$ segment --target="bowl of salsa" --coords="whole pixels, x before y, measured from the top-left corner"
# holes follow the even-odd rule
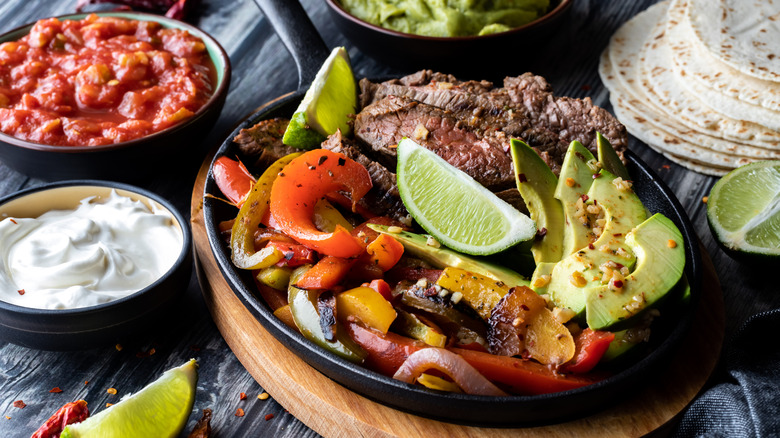
[[[216,40],[197,28],[181,21],[155,15],[135,12],[101,12],[42,19],[0,36],[0,160],[21,173],[47,180],[78,178],[139,179],[152,172],[167,159],[195,155],[201,139],[215,123],[223,107],[230,80],[230,62],[224,50]]]

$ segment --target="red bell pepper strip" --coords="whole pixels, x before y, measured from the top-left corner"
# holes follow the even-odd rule
[[[292,268],[307,264],[312,264],[316,262],[316,256],[313,250],[303,245],[296,243],[290,243],[279,240],[272,240],[268,242],[267,246],[274,247],[283,253],[284,257],[275,265],[282,267],[286,266]]]
[[[329,193],[340,191],[350,191],[354,211],[357,201],[365,195],[372,187],[371,177],[365,167],[341,154],[324,149],[316,149],[307,152],[290,162],[279,175],[272,187],[270,208],[271,214],[281,230],[297,241],[323,254],[345,258],[355,257],[364,251],[363,245],[344,228],[338,225],[333,233],[319,231],[312,220],[316,202]]]
[[[380,234],[376,239],[367,246],[367,251],[369,255],[370,262],[378,266],[382,271],[386,271],[392,268],[399,261],[403,254],[404,250],[403,245],[390,235],[384,234]]]
[[[37,430],[32,434],[31,438],[50,438],[59,437],[63,430],[67,425],[84,421],[89,416],[89,412],[86,400],[78,400],[78,401],[67,403],[54,414]]]
[[[411,354],[421,349],[431,347],[423,342],[409,338],[390,332],[384,334],[380,331],[364,327],[354,322],[348,322],[345,327],[349,335],[367,354],[364,363],[366,367],[388,376],[392,377],[398,369]]]
[[[503,384],[511,388],[513,392],[528,395],[534,395],[564,391],[588,385],[594,383],[597,379],[593,376],[557,374],[542,364],[529,360],[506,356],[499,356],[468,349],[452,348],[451,350],[459,354],[477,370],[491,381]]]
[[[310,269],[302,275],[295,285],[296,287],[309,290],[316,289],[330,290],[337,286],[346,276],[351,268],[355,263],[357,259],[348,259],[330,256],[326,256],[319,261]]]
[[[368,283],[364,283],[363,286],[366,286],[376,291],[386,299],[386,300],[391,301],[393,300],[392,291],[389,285],[385,280],[381,279],[375,279]]]
[[[219,188],[232,204],[240,208],[248,196],[256,180],[242,162],[224,156],[217,158],[212,166],[212,173],[216,183]]]
[[[604,354],[615,337],[614,333],[586,328],[577,335],[574,340],[575,344],[575,354],[573,359],[560,368],[560,372],[571,373],[585,373],[590,371],[597,365]]]

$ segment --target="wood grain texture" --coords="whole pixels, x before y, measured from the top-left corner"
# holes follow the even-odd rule
[[[206,308],[195,276],[177,304],[177,309],[155,334],[141,336],[118,352],[112,345],[99,349],[65,353],[37,351],[0,341],[0,433],[5,438],[27,437],[63,403],[85,397],[94,412],[118,398],[105,393],[108,387],[116,387],[120,395],[138,390],[166,370],[196,356],[200,362],[200,377],[196,401],[187,429],[193,426],[202,408],[214,409],[214,435],[222,437],[262,436],[311,438],[318,435],[273,400],[260,401],[255,398],[264,390],[244,368],[223,339]],[[191,149],[195,164],[192,168],[171,162],[170,171],[137,185],[168,198],[182,213],[189,213],[192,189],[200,163],[207,152],[224,139],[235,124],[256,107],[296,87],[295,64],[252,0],[201,0],[190,21],[215,37],[227,49],[233,68],[232,83],[223,113],[209,135]],[[524,70],[546,76],[558,94],[581,98],[590,97],[594,103],[609,109],[608,95],[596,72],[598,57],[614,31],[624,22],[657,0],[575,0],[569,16],[562,22],[559,30],[545,46],[546,56],[527,57],[521,47],[507,48],[507,56],[525,58]],[[689,215],[720,277],[726,309],[726,338],[752,314],[780,306],[780,295],[768,277],[736,263],[719,250],[708,229],[702,196],[706,196],[716,179],[687,171],[663,158],[632,137],[629,145],[672,188]],[[380,65],[350,44],[328,18],[323,0],[301,0],[328,46],[346,45],[358,77],[409,74]],[[0,5],[0,33],[38,19],[73,12],[77,0],[1,0]],[[25,188],[41,185],[43,181],[19,174],[0,162],[0,197]],[[14,408],[12,402],[21,399],[28,405],[23,409]],[[137,358],[137,353],[147,353],[155,347],[155,355]],[[726,374],[716,374],[714,383],[726,381]],[[233,415],[238,408],[245,409],[244,418]],[[63,393],[48,393],[54,387],[61,387]],[[487,70],[483,75],[479,79],[496,76]],[[248,395],[247,400],[239,401],[240,391]],[[465,56],[464,63],[479,61]],[[275,417],[266,422],[268,413]]]
[[[523,428],[487,428],[466,426],[437,421],[402,412],[370,400],[341,386],[305,363],[269,333],[234,293],[224,278],[212,253],[204,225],[202,208],[203,190],[211,159],[207,158],[201,168],[192,193],[191,224],[193,230],[198,272],[205,301],[217,326],[231,349],[254,378],[297,418],[325,437],[354,436],[389,437],[424,436],[447,436],[461,438],[527,436],[532,437],[584,437],[639,436],[651,433],[668,423],[687,406],[704,386],[716,366],[724,335],[724,311],[721,291],[712,263],[706,255],[703,286],[704,296],[696,311],[691,331],[665,371],[633,397],[608,408],[595,415],[560,424]]]

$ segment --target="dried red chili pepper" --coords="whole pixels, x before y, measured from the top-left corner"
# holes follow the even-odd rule
[[[68,403],[63,406],[40,427],[30,438],[50,438],[59,437],[61,432],[67,425],[84,421],[90,415],[87,406],[87,402],[82,399],[77,401]]]

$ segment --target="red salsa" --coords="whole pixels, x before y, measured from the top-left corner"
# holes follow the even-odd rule
[[[60,20],[53,18],[37,21],[28,35],[17,41],[0,44],[0,131],[18,138],[50,145],[79,146],[111,144],[139,138],[165,129],[190,117],[204,105],[213,93],[216,73],[203,41],[184,30],[163,28],[159,23],[93,15],[80,20]]]

